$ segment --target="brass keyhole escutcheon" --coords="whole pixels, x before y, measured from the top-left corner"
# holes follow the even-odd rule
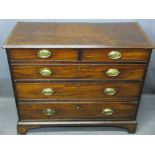
[[[80,106],[78,105],[76,105],[76,109],[79,110],[80,108]]]
[[[49,58],[52,54],[52,52],[46,49],[42,49],[44,50],[40,50],[37,54],[38,57],[44,59]]]

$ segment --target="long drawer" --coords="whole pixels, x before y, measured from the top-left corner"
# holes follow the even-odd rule
[[[15,84],[17,93],[17,97],[20,101],[20,99],[26,100],[31,99],[41,100],[39,99],[50,100],[79,100],[84,100],[82,99],[91,100],[102,100],[108,99],[112,100],[116,99],[120,100],[123,99],[127,99],[127,100],[131,98],[136,99],[138,98],[140,92],[141,84],[137,82],[131,82],[133,83],[127,82],[126,83],[120,82],[90,82],[53,82],[49,83],[17,83]]]
[[[146,65],[144,64],[124,64],[120,65],[116,64],[99,65],[95,64],[84,64],[66,65],[62,64],[56,65],[45,65],[41,64],[37,65],[29,64],[19,64],[17,65],[13,65],[13,73],[14,79],[38,79],[42,80],[57,79],[76,79],[74,80],[81,79],[92,79],[115,80],[142,80],[145,70]]]
[[[85,103],[64,103],[60,102],[60,103],[55,102],[49,103],[22,103],[18,103],[20,119],[23,120],[31,120],[29,121],[37,120],[35,121],[45,120],[49,121],[59,119],[75,120],[84,119],[89,119],[94,120],[92,119],[117,120],[130,120],[135,119],[136,112],[138,107],[136,103],[128,102],[120,102],[92,103],[91,102]]]

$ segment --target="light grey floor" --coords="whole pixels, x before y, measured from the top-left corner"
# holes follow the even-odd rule
[[[124,135],[128,134],[126,130],[124,129],[105,127],[92,127],[94,128],[88,127],[67,127],[61,128],[56,127],[54,128],[45,128],[29,130],[28,134],[31,135],[45,135],[43,134],[50,135],[75,135],[73,134],[80,135]],[[137,121],[138,119],[138,126],[136,134],[141,135],[154,135],[155,133],[155,95],[143,95],[142,98],[139,111]],[[2,98],[1,96],[0,101],[0,135],[13,135],[17,134],[16,131],[17,115],[16,111],[14,98]]]
[[[0,80],[0,131],[0,135],[13,135],[17,134],[16,129],[17,119],[17,115],[13,93],[11,84],[11,80]],[[126,135],[128,134],[126,130],[124,129],[117,128],[103,127],[92,127],[94,128],[88,127],[69,127],[61,128],[55,127],[57,128],[45,128],[29,130],[28,134],[31,135],[45,135],[43,134],[50,135],[75,135],[73,134],[80,135],[110,135]],[[138,126],[136,134],[141,135],[155,135],[155,95],[143,95],[139,109],[137,120],[138,122]]]

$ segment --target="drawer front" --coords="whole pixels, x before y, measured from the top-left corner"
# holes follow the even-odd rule
[[[143,61],[147,61],[150,53],[149,50],[141,49],[84,49],[83,52],[82,61],[85,62],[122,62]],[[112,55],[113,53],[111,54],[112,51],[116,52],[115,51],[120,53],[120,55],[114,53],[114,55]]]
[[[47,52],[47,55],[45,50],[45,54],[43,53],[44,54],[39,53],[43,50],[41,49],[11,49],[9,53],[10,55],[10,59],[13,60],[23,60],[28,61],[32,60],[33,62],[33,60],[38,61],[65,61],[63,62],[68,61],[77,61],[77,59],[78,55],[77,50],[73,49],[48,49],[49,53],[49,56]]]
[[[16,83],[16,87],[17,95],[18,99],[22,99],[25,100],[29,99],[33,99],[56,100],[84,100],[82,99],[90,100],[94,99],[95,100],[101,100],[110,99],[112,100],[117,99],[119,100],[124,99],[128,100],[128,98],[137,98],[139,94],[141,86],[141,84],[134,82],[130,83],[126,83],[106,82],[90,82],[92,83],[86,82],[62,82],[54,83],[50,82],[52,83]]]
[[[14,79],[39,79],[43,80],[56,79],[88,79],[96,79],[111,80],[115,79],[116,80],[142,80],[143,78],[144,73],[145,69],[145,65],[136,64],[132,65],[133,64],[127,65],[114,65],[110,64],[106,65],[92,65],[94,64],[88,65],[37,65],[39,66],[32,65],[28,65],[24,64],[22,65],[13,65],[13,73]]]
[[[69,120],[78,119],[76,120],[83,119],[91,119],[118,120],[130,120],[135,119],[135,117],[137,109],[137,104],[135,103],[126,102],[120,103],[118,102],[100,103],[55,103],[51,102],[53,103],[41,103],[37,104],[31,103],[23,103],[18,105],[19,109],[19,113],[21,120],[46,120],[65,119]]]

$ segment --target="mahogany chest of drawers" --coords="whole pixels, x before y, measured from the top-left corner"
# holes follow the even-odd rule
[[[18,115],[19,119],[17,126],[17,131],[20,135],[26,133],[28,129],[43,127],[68,126],[109,126],[126,128],[129,133],[135,133],[137,124],[136,119],[137,113],[150,56],[152,50],[154,46],[138,24],[134,23],[116,23],[94,24],[60,23],[29,23],[19,22],[15,27],[3,46],[6,50],[11,74]]]

